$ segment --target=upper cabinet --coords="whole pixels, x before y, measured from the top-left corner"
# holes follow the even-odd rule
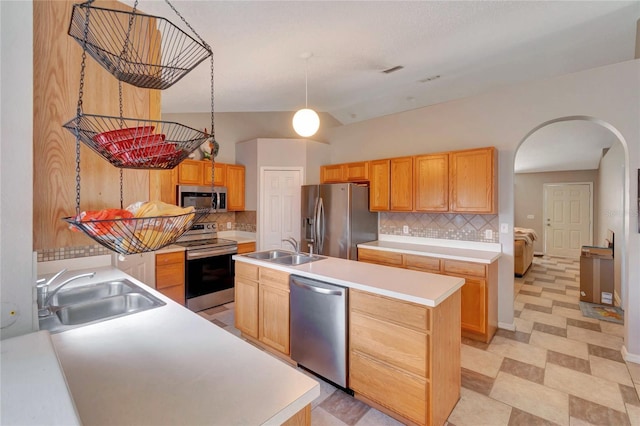
[[[245,166],[241,165],[234,165],[228,164],[226,167],[227,199],[227,207],[228,211],[245,211]]]
[[[497,213],[496,167],[497,157],[495,147],[459,151],[450,153],[450,211],[465,213]]]
[[[378,160],[374,160],[367,162],[326,165],[321,167],[322,183],[330,183],[356,181],[368,181],[370,188],[370,211],[427,212],[442,212],[488,214],[497,214],[497,150],[493,147],[483,148]],[[367,167],[355,167],[366,163]]]
[[[228,211],[245,211],[245,166],[241,165],[219,163],[215,162],[214,186],[223,186],[227,187],[227,207]],[[184,185],[211,186],[212,178],[211,174],[212,164],[210,160],[184,160],[178,167],[178,184]]]

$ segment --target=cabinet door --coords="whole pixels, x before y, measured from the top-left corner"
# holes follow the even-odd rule
[[[329,165],[321,166],[321,183],[337,183],[344,182],[343,172],[345,168],[343,164],[336,164],[334,165]]]
[[[349,182],[360,182],[369,180],[369,162],[355,162],[353,163],[348,163],[344,165],[344,179]]]
[[[230,211],[244,211],[245,207],[245,167],[242,165],[234,165],[228,164],[226,167],[227,197],[227,209]]]
[[[242,277],[236,277],[235,282],[235,327],[247,335],[254,338],[258,339],[258,282],[249,280]]]
[[[390,211],[413,211],[413,157],[404,157],[402,158],[395,158],[390,160],[390,185],[391,189],[390,198]]]
[[[261,281],[259,296],[259,340],[269,346],[284,354],[288,355],[290,351],[289,338],[289,317],[290,313],[289,304],[289,291],[267,285],[264,285]]]
[[[390,179],[390,160],[376,160],[370,162],[370,185],[369,192],[370,202],[369,211],[389,211]]]
[[[452,212],[477,213],[485,214],[497,212],[496,167],[496,160],[495,147],[478,149],[450,152],[450,208]]]
[[[449,175],[448,177],[449,161],[448,154],[443,154],[415,156],[415,210],[420,211],[445,212],[449,210]]]
[[[193,160],[183,160],[178,167],[178,183],[186,185],[203,185],[204,166],[204,162]]]
[[[214,186],[226,186],[226,164],[220,163],[215,163]],[[212,181],[211,179],[212,163],[208,160],[204,162],[203,184],[206,186],[211,186]]]
[[[377,264],[389,266],[399,267],[403,267],[403,261],[401,253],[383,251],[378,250],[374,250],[359,248],[358,251],[358,261]]]
[[[482,334],[486,333],[486,317],[487,313],[486,306],[486,281],[481,279],[465,277],[465,283],[462,288],[461,295],[461,323],[462,329]]]
[[[238,243],[238,254],[248,253],[256,251],[256,243],[254,242],[248,242],[246,243]]]

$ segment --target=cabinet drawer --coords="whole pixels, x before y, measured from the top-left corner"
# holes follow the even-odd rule
[[[283,289],[289,292],[289,274],[286,272],[276,270],[268,268],[260,268],[259,273],[259,280],[261,284],[266,284],[274,287]]]
[[[445,273],[448,273],[460,275],[466,275],[485,278],[486,274],[486,268],[484,264],[467,262],[450,260],[444,260],[444,265],[443,269]]]
[[[245,278],[250,280],[257,281],[259,275],[258,270],[259,272],[259,267],[255,265],[242,262],[235,262],[235,274],[236,276]]]
[[[372,294],[351,289],[349,293],[349,302],[350,310],[354,310],[362,312],[380,319],[386,320],[422,331],[428,331],[430,328],[430,310],[423,306],[411,303]]]
[[[358,260],[365,262],[380,264],[388,266],[397,266],[401,267],[403,262],[401,253],[397,253],[377,250],[362,249],[358,249]]]
[[[427,394],[427,383],[425,379],[392,367],[356,352],[352,351],[350,355],[350,369],[349,380],[350,388],[376,402],[419,424],[426,424]]]
[[[185,303],[185,290],[183,285],[173,286],[164,288],[159,291],[164,295],[168,297],[179,304],[184,305]]]
[[[165,264],[183,263],[185,260],[185,254],[183,250],[178,252],[166,253],[156,255],[156,265],[158,266],[167,265]]]
[[[171,264],[167,264],[156,268],[156,288],[161,289],[177,285],[184,285],[185,274],[184,269],[184,263],[175,263]]]
[[[420,332],[373,318],[356,312],[352,312],[349,319],[350,323],[350,335],[351,349],[371,356],[394,366],[416,374],[422,377],[428,377],[427,365],[429,364],[428,349],[428,337],[424,332]]]
[[[248,253],[256,251],[256,243],[254,242],[249,242],[245,243],[239,243],[238,246],[238,254]]]
[[[436,273],[440,273],[440,259],[426,256],[412,255],[406,254],[408,255],[404,255],[406,268],[416,270]]]

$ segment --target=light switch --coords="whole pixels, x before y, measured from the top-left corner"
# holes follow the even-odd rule
[[[500,232],[504,234],[508,233],[508,229],[509,227],[507,223],[501,223],[500,226]]]
[[[404,225],[403,228],[403,234],[409,234],[409,227],[406,225]]]
[[[487,239],[492,239],[493,237],[493,230],[489,229],[488,229],[484,231],[486,240]]]

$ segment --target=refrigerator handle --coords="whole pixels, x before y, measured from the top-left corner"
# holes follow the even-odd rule
[[[320,196],[318,199],[318,206],[316,216],[316,236],[317,250],[318,254],[323,254],[324,239],[325,235],[324,212],[323,200]]]

